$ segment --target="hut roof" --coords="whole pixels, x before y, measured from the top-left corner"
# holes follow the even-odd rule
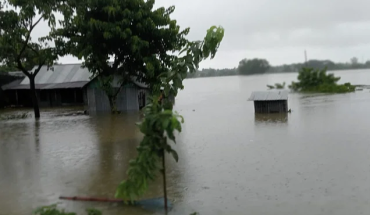
[[[35,84],[36,89],[53,89],[76,88],[82,88],[87,84],[93,79],[90,78],[91,74],[87,68],[82,68],[80,64],[58,64],[48,69],[47,66],[43,66],[35,78]],[[3,86],[3,90],[29,89],[30,81],[26,76],[21,82],[13,82],[10,84]],[[146,85],[137,81],[136,82],[136,78],[132,77],[131,80],[133,83],[142,88],[146,88]]]
[[[288,100],[288,91],[278,90],[273,90],[269,91],[255,91],[253,92],[248,100],[251,101],[271,101],[284,100]]]

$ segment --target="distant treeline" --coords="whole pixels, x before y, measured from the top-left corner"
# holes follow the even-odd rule
[[[189,74],[187,78],[210,77],[222,76],[243,75],[261,74],[270,73],[280,73],[295,72],[299,72],[301,68],[305,67],[315,69],[322,69],[326,68],[328,70],[340,70],[357,69],[361,69],[370,68],[370,61],[366,61],[365,63],[360,63],[356,57],[350,59],[350,62],[346,63],[336,63],[332,61],[328,60],[310,60],[305,63],[286,64],[278,66],[271,66],[266,59],[257,59],[259,58],[251,59],[244,59],[240,61],[238,67],[233,68],[229,69],[215,69],[211,68],[207,69],[203,69],[197,72],[198,73]]]

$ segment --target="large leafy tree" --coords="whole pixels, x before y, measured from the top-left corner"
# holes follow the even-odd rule
[[[213,26],[208,30],[205,39],[198,41],[188,41],[185,36],[189,33],[189,28],[181,31],[175,20],[170,19],[175,7],[153,9],[155,0],[69,0],[66,5],[61,11],[64,15],[64,19],[61,23],[62,28],[55,31],[50,35],[55,39],[58,52],[62,54],[72,54],[84,59],[84,65],[96,76],[102,77],[103,83],[109,83],[103,87],[109,97],[112,97],[108,89],[113,80],[112,76],[118,76],[123,84],[133,76],[138,80],[148,85],[151,95],[149,104],[145,108],[144,119],[139,126],[144,137],[139,146],[137,158],[131,161],[127,179],[120,184],[115,197],[133,200],[145,192],[150,179],[154,179],[158,170],[162,170],[164,182],[164,189],[166,179],[164,158],[166,153],[170,153],[177,162],[178,158],[176,151],[172,149],[171,142],[175,142],[175,131],[181,131],[182,117],[173,111],[173,105],[169,95],[176,96],[179,90],[184,88],[183,81],[189,73],[196,72],[202,60],[214,57],[224,35],[224,28]],[[166,200],[166,189],[164,190]]]
[[[151,84],[151,80],[156,79],[158,75],[163,71],[161,65],[170,64],[172,56],[167,54],[168,51],[175,51],[185,44],[185,40],[183,37],[187,32],[187,30],[180,32],[175,20],[170,20],[169,15],[174,11],[173,7],[167,9],[163,8],[153,9],[155,0],[69,0],[67,4],[63,7],[61,11],[64,15],[64,19],[61,23],[62,28],[56,30],[51,34],[55,39],[58,50],[62,55],[67,54],[71,54],[81,59],[84,58],[84,66],[88,68],[92,73],[92,77],[97,77],[110,102],[112,112],[116,112],[116,98],[123,85],[135,78],[139,81]]]
[[[35,118],[39,118],[40,114],[37,96],[35,88],[35,78],[42,66],[46,65],[50,66],[57,57],[54,51],[42,37],[38,38],[36,42],[31,36],[38,24],[43,20],[47,21],[50,27],[55,27],[55,19],[53,12],[57,6],[57,0],[30,0],[26,1],[20,0],[3,0],[0,4],[0,63],[9,67],[15,67],[29,78],[30,82],[31,95],[33,103]]]
[[[238,66],[238,70],[241,75],[258,74],[262,74],[266,72],[270,69],[270,66],[268,61],[264,59],[260,59],[257,58],[253,59],[244,59],[240,61]]]

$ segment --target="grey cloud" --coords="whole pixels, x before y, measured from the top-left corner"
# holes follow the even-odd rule
[[[202,67],[234,67],[240,59],[258,57],[266,58],[273,64],[289,63],[303,60],[302,56],[303,50],[307,49],[313,58],[328,58],[338,61],[346,61],[353,56],[370,58],[370,54],[366,54],[370,47],[370,14],[368,10],[370,6],[370,0],[216,0],[156,0],[156,7],[176,5],[176,9],[173,18],[177,19],[181,27],[191,27],[189,38],[193,40],[203,38],[208,28],[212,25],[222,25],[226,30],[224,39],[215,60],[202,63]],[[78,60],[67,56],[60,61],[76,62]],[[43,26],[39,31],[45,31]]]

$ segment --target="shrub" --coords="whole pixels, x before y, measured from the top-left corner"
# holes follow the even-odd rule
[[[331,93],[344,93],[351,92],[355,91],[355,86],[351,85],[350,83],[346,83],[342,85],[338,85],[337,83],[340,79],[340,77],[336,77],[332,74],[327,74],[325,69],[319,70],[321,69],[306,68],[302,68],[298,76],[298,82],[294,82],[288,87],[294,91],[303,92],[308,92]]]

